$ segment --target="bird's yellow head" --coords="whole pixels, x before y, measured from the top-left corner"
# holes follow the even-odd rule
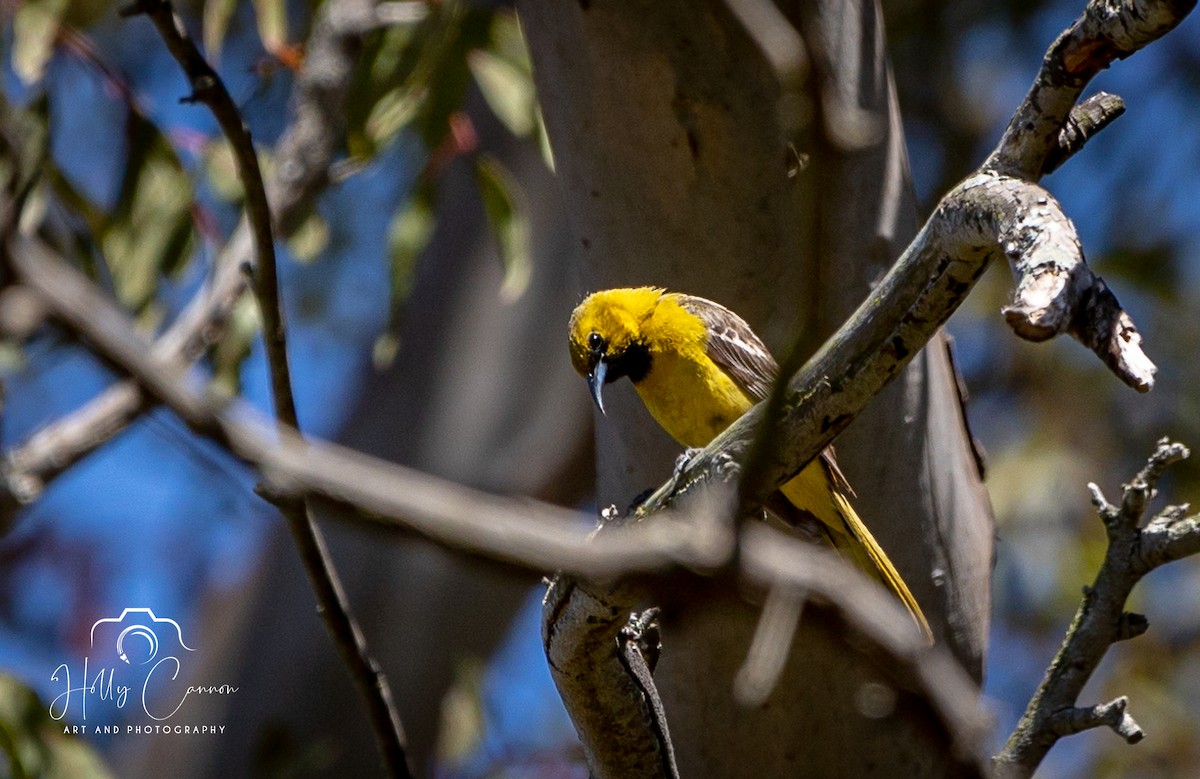
[[[578,373],[587,379],[596,405],[603,413],[602,392],[603,385],[628,376],[634,383],[642,379],[650,368],[651,353],[645,328],[666,296],[664,289],[649,287],[604,290],[590,295],[573,311],[569,326],[569,343],[572,362]]]

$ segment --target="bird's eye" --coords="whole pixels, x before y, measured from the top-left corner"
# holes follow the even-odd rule
[[[588,335],[587,342],[589,349],[593,351],[599,351],[603,349],[605,344],[604,339],[599,333],[593,331]]]

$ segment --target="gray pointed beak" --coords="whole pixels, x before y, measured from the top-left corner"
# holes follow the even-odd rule
[[[602,414],[605,414],[602,397],[602,389],[604,385],[608,366],[607,362],[602,358],[595,363],[595,365],[587,379],[591,394],[596,406]]]

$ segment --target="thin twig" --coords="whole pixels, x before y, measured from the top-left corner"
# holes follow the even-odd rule
[[[278,278],[271,213],[256,150],[241,113],[214,69],[207,63],[168,0],[140,0],[120,10],[123,17],[145,14],[153,23],[194,90],[185,102],[202,102],[210,109],[230,144],[245,193],[245,208],[255,246],[254,287],[263,323],[263,333],[275,416],[281,428],[299,429],[287,351],[286,330]],[[286,497],[273,501],[286,520],[318,603],[318,609],[364,701],[387,769],[392,776],[412,776],[407,762],[404,732],[384,672],[372,658],[307,501],[301,497]]]
[[[239,109],[216,72],[203,57],[168,0],[138,0],[120,10],[121,17],[144,15],[151,20],[189,81],[192,93],[180,101],[204,103],[213,114],[232,149],[239,178],[245,190],[244,204],[251,230],[256,261],[254,265],[254,283],[261,313],[275,414],[281,422],[291,427],[298,427],[295,405],[292,395],[290,371],[286,355],[286,340],[284,317],[279,295],[272,218],[257,154],[249,131]]]
[[[1128,699],[1123,695],[1111,701],[1088,708],[1072,708],[1059,712],[1049,720],[1048,727],[1059,736],[1067,736],[1106,725],[1130,744],[1139,743],[1145,735],[1141,728],[1127,711]]]
[[[1121,505],[1110,504],[1095,484],[1088,485],[1098,514],[1105,527],[1109,545],[1104,560],[1092,584],[1084,590],[1084,596],[1060,648],[1004,749],[993,760],[998,777],[1030,777],[1059,738],[1092,727],[1109,726],[1130,744],[1139,742],[1144,735],[1127,711],[1125,698],[1089,708],[1077,708],[1076,700],[1112,644],[1144,633],[1148,626],[1145,616],[1124,611],[1133,586],[1150,570],[1187,555],[1200,553],[1200,517],[1185,517],[1178,507],[1168,507],[1143,526],[1142,521],[1158,480],[1168,466],[1190,455],[1184,446],[1161,439],[1146,466],[1122,491]]]
[[[1056,146],[1051,149],[1046,158],[1043,168],[1043,175],[1049,175],[1071,156],[1077,153],[1093,137],[1122,115],[1126,110],[1124,102],[1119,96],[1100,91],[1080,103],[1071,110],[1066,124],[1060,132]]]

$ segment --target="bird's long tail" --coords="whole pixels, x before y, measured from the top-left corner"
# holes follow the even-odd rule
[[[830,491],[843,521],[844,533],[830,527],[830,539],[837,551],[852,560],[856,566],[879,581],[900,599],[927,640],[932,641],[932,632],[922,610],[896,568],[843,494],[836,489]]]
[[[836,550],[850,560],[861,570],[897,596],[909,612],[912,618],[927,640],[933,641],[932,632],[922,610],[898,571],[852,506],[844,492],[829,481],[819,463],[814,463],[781,489],[792,503],[816,516],[827,528],[830,541]]]

